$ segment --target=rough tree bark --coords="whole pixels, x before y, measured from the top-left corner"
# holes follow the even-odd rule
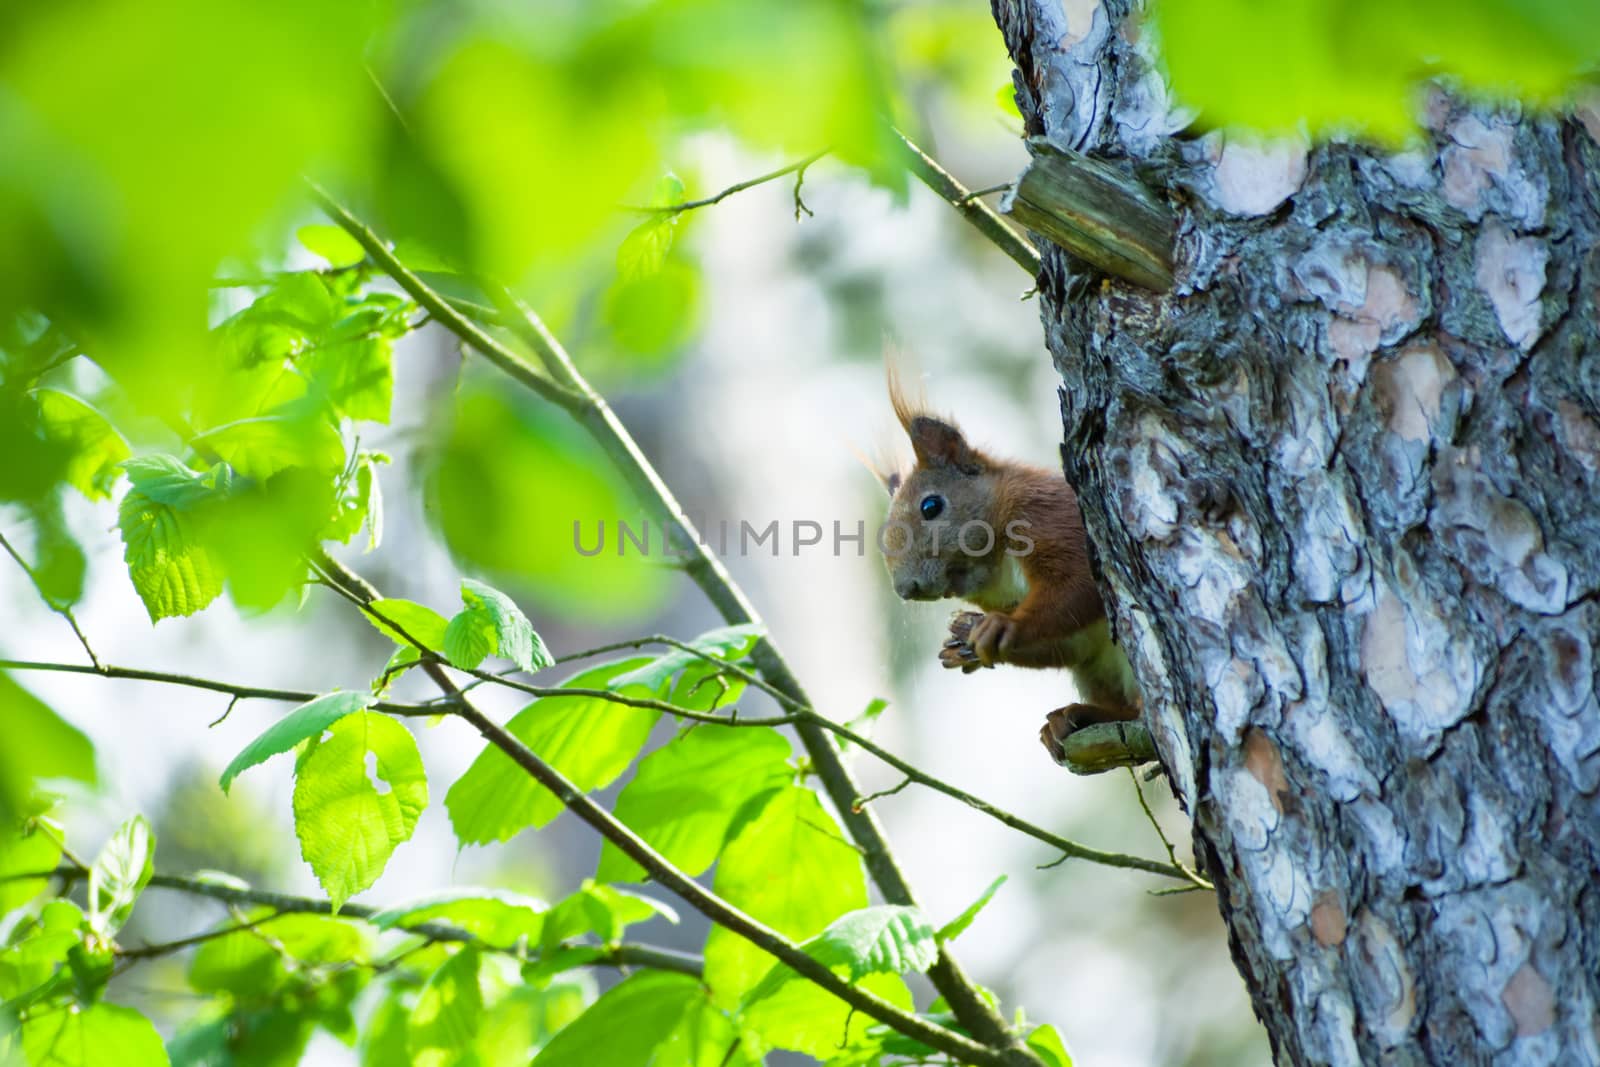
[[[1563,121],[1428,94],[1424,148],[1397,155],[1355,143],[1260,145],[1186,133],[1129,0],[994,0],[1029,133],[1122,167],[1171,205],[1178,222],[1173,287],[1164,294],[1104,278],[1047,245],[1039,292],[1047,342],[1062,376],[1065,473],[1078,489],[1118,628],[1144,685],[1150,725],[1175,790],[1193,818],[1196,851],[1216,881],[1233,953],[1281,1063],[1600,1063],[1600,653],[1600,359],[1594,306],[1600,297],[1600,114]]]

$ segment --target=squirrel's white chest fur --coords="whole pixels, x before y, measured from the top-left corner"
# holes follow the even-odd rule
[[[970,598],[971,602],[986,611],[1008,612],[1017,607],[1027,595],[1029,591],[1028,579],[1017,557],[1006,553],[992,583]]]

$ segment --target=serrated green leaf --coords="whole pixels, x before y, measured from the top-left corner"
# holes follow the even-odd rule
[[[965,909],[954,919],[939,929],[936,934],[937,940],[941,943],[952,941],[967,929],[1000,888],[1006,883],[1008,876],[1001,875],[992,882],[975,902]]]
[[[32,393],[38,405],[41,427],[47,439],[66,448],[70,454],[64,476],[67,482],[90,499],[103,499],[109,496],[122,464],[132,454],[127,442],[101,413],[82,399],[59,390],[43,388]]]
[[[90,927],[103,938],[109,938],[123,926],[142,892],[153,874],[155,839],[149,823],[143,815],[135,815],[123,823],[103,848],[91,867],[88,889]]]
[[[307,250],[327,261],[332,268],[340,269],[358,264],[367,257],[360,243],[338,226],[329,224],[312,224],[297,228],[296,237]]]
[[[523,939],[535,944],[540,937],[548,907],[543,901],[502,890],[460,888],[440,891],[388,908],[374,916],[370,921],[380,929],[411,928],[423,923],[444,922],[463,929],[491,947],[510,948]]]
[[[583,790],[602,788],[617,779],[644,744],[660,713],[655,710],[627,707],[597,697],[543,697],[520,711],[505,728]],[[463,845],[507,840],[526,828],[545,826],[564,810],[560,800],[531,777],[499,749],[487,744],[468,770],[448,791],[446,805],[456,836]],[[615,674],[644,664],[644,658],[631,658],[591,668],[568,679],[562,685],[579,688],[605,688]]]
[[[412,1067],[447,1067],[460,1063],[477,1063],[472,1045],[484,1017],[484,1004],[479,982],[480,957],[477,951],[469,947],[460,950],[433,973],[418,996],[406,1027]]]
[[[170,457],[156,456],[130,460],[122,465],[133,484],[120,503],[118,524],[125,547],[125,558],[133,584],[154,623],[163,618],[191,615],[208,605],[223,591],[223,568],[209,547],[201,540],[197,525],[187,511],[219,493],[218,479],[193,473]]]
[[[787,762],[792,752],[788,741],[775,731],[704,728],[689,731],[642,760],[633,779],[623,789],[615,805],[615,815],[676,866],[695,877],[714,863],[737,813],[753,797],[781,786],[793,774]],[[642,881],[644,870],[608,841],[603,844],[597,876],[602,881]]]
[[[663,917],[675,925],[678,921],[676,910],[655,898],[606,885],[587,882],[580,889],[552,907],[546,917],[541,942],[546,951],[553,949],[562,942],[591,933],[607,944],[619,942],[626,927]]]
[[[497,643],[492,621],[486,618],[482,612],[473,608],[466,608],[450,620],[445,632],[442,650],[451,665],[463,670],[476,669],[493,651]]]
[[[332,473],[340,470],[345,462],[344,444],[338,429],[321,418],[281,414],[275,414],[243,419],[210,429],[194,439],[194,447],[215,453],[241,475],[263,481],[288,468],[299,467]]]
[[[939,950],[931,923],[919,908],[894,905],[882,905],[857,910],[835,920],[819,934],[803,942],[801,947],[813,958],[855,982],[870,974],[901,974],[926,971],[938,958]],[[773,996],[788,982],[800,976],[788,966],[778,962],[743,998],[742,1011]]]
[[[532,1067],[589,1067],[651,1063],[652,1052],[670,1037],[687,1010],[704,996],[699,983],[688,976],[662,972],[646,972],[634,975],[612,989],[557,1034],[534,1059]]]
[[[460,587],[465,610],[486,621],[493,639],[490,653],[512,661],[523,670],[532,673],[551,665],[553,658],[525,615],[510,598],[484,583],[464,578]]]
[[[244,748],[226,768],[219,779],[220,788],[226,793],[239,773],[276,755],[288,751],[306,740],[317,738],[345,716],[370,706],[375,700],[370,694],[350,691],[335,691],[318,697],[297,707],[275,723]]]
[[[87,1007],[38,1012],[20,1027],[20,1047],[23,1063],[39,1067],[127,1067],[136,1063],[140,1067],[168,1067],[169,1058],[159,1033],[150,1021],[133,1009],[102,1002]]]
[[[410,637],[432,651],[442,648],[448,623],[444,617],[432,609],[409,600],[390,598],[374,601],[363,615],[377,629],[402,649],[414,648]]]
[[[12,825],[34,809],[31,800],[38,779],[68,778],[92,785],[97,781],[94,747],[87,737],[64,720],[35,696],[15,683],[8,675],[0,672],[0,722],[4,723],[5,744],[0,744],[0,825]]]
[[[396,847],[409,839],[427,802],[426,776],[414,739],[403,725],[381,714],[364,711],[345,716],[330,727],[332,737],[315,743],[298,763],[293,805],[301,851],[336,909],[351,896],[367,888],[378,878]],[[366,769],[368,753],[376,758],[375,782]]]
[[[613,678],[608,687],[618,689],[629,686],[640,686],[664,696],[669,682],[691,665],[706,664],[705,654],[729,661],[736,661],[745,657],[758,639],[765,634],[765,627],[759,624],[741,624],[715,629],[702,634],[687,643],[703,656],[687,650],[674,648],[640,667]]]

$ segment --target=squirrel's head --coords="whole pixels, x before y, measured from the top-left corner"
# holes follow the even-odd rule
[[[995,527],[993,461],[969,445],[955,424],[921,411],[906,399],[891,369],[889,384],[894,410],[911,442],[916,461],[910,472],[888,474],[882,479],[892,499],[880,542],[896,594],[905,600],[922,600],[973,596],[991,585],[1002,562],[1006,531]]]

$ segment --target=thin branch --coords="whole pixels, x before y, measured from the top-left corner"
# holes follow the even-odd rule
[[[874,792],[859,798],[854,802],[853,807],[858,810],[873,801],[898,794],[914,783],[914,779],[907,774],[899,783],[892,787]]]
[[[980,200],[897,128],[891,128],[904,147],[907,165],[911,172],[951,205],[1032,277],[1036,277],[1041,269],[1040,253],[1025,238],[1005,222],[998,213]]]
[[[1170,865],[1136,856],[1095,849],[1050,832],[922,770],[855,731],[777,693],[778,700],[795,709],[779,716],[744,717],[691,710],[659,699],[627,696],[604,689],[536,686],[490,672],[475,670],[465,672],[482,681],[501,685],[537,697],[586,697],[665,713],[691,721],[731,727],[751,727],[814,726],[851,742],[905,775],[908,782],[914,782],[959,801],[1024,834],[1060,850],[1064,858],[1078,859],[1116,868],[1138,870],[1187,882],[1199,877],[1174,859]],[[859,793],[851,798],[848,809],[859,815],[867,801],[883,794],[861,797]],[[752,678],[741,666],[706,655],[736,676]],[[689,651],[702,652],[679,642],[672,642]],[[898,792],[906,783],[887,792]]]
[[[664,522],[670,538],[684,553],[683,568],[729,624],[760,623],[759,613],[722,564],[699,539],[680,504],[610,406],[582,377],[568,354],[534,311],[500,286],[488,289],[512,333],[538,357],[549,377],[541,375],[453,311],[388,249],[369,228],[318,188],[316,194],[331,218],[364,245],[374,262],[458,336],[517,381],[567,410],[603,449],[637,498]],[[853,813],[849,806],[860,793],[828,731],[809,721],[795,726],[820,781],[851,836],[864,850],[866,867],[887,903],[915,906],[916,897],[892,853],[871,808]],[[963,1026],[988,1048],[1010,1050],[1025,1063],[1039,1063],[1010,1030],[1008,1024],[943,946],[928,976]],[[750,656],[766,680],[790,699],[806,707],[810,704],[799,682],[775,645],[764,637]],[[437,665],[424,665],[437,683],[455,688]]]
[[[99,675],[106,678],[153,682],[201,689],[230,695],[237,699],[258,699],[304,703],[323,695],[315,692],[279,689],[244,685],[189,675],[104,665],[98,668],[82,665],[20,660],[0,659],[0,669]],[[415,704],[377,702],[370,706],[372,710],[403,717],[420,717],[435,716],[447,709],[439,703]]]
[[[489,335],[401,263],[377,235],[358,220],[318,185],[308,179],[307,184],[322,210],[361,245],[373,262],[402,288],[438,322],[500,369],[543,398],[570,411],[581,399],[537,372],[519,356]]]
[[[243,932],[289,914],[321,915],[369,922],[387,909],[348,901],[335,911],[331,901],[160,873],[150,878],[150,887],[212,899],[233,907],[244,905],[269,907],[274,914],[255,921],[244,920],[231,927],[164,944],[122,951],[117,955],[127,958],[141,958],[161,954],[154,950],[175,951],[226,933]],[[626,942],[608,946],[594,946],[599,954],[589,962],[617,967],[632,966],[669,970],[700,978],[704,963],[698,955],[651,945]],[[486,951],[515,956],[525,962],[540,959],[539,954],[491,945],[464,929],[444,922],[426,922],[392,929],[436,942],[474,945]],[[86,877],[86,868],[64,864],[52,870],[16,875],[20,879],[58,877],[69,883]]]
[[[1175,848],[1156,818],[1144,794],[1137,772],[1131,766],[1127,768],[1141,808],[1162,843],[1173,866],[1180,870],[1192,884],[1194,888],[1215,891],[1215,885],[1181,862],[1177,857]]]
[[[4,536],[0,533],[0,546],[10,555],[29,578],[41,600],[50,610],[62,616],[68,623],[96,670],[100,670],[101,664],[69,606],[65,604],[57,604],[47,595],[36,572]]]
[[[673,215],[717,204],[736,193],[776,180],[792,173],[804,174],[805,169],[828,153],[822,151],[763,175],[733,184],[708,197],[669,205],[651,206],[640,206],[629,205],[624,208],[635,213]],[[798,181],[796,187],[796,202],[799,203]]]

